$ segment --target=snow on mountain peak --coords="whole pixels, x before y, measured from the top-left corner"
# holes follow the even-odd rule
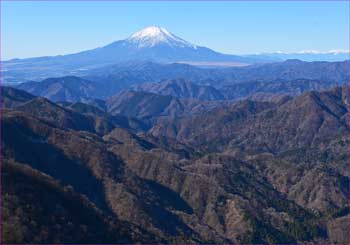
[[[163,28],[156,26],[149,26],[151,27],[147,27],[133,34],[130,38],[133,39],[139,39],[155,37],[161,37],[168,34],[169,32],[164,28]]]
[[[137,44],[139,48],[150,47],[157,46],[155,45],[162,44],[166,44],[173,47],[185,47],[198,48],[194,45],[176,36],[164,28],[156,26],[151,26],[143,29],[131,35],[127,40],[129,41]]]

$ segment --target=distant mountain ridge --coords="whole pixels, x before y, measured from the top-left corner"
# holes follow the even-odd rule
[[[46,78],[75,75],[80,76],[87,71],[129,61],[149,61],[161,63],[185,63],[203,67],[222,67],[243,66],[260,63],[277,62],[284,61],[288,59],[300,59],[306,61],[342,61],[350,59],[350,53],[336,50],[324,53],[307,52],[291,53],[267,53],[248,55],[237,55],[220,53],[209,48],[196,45],[189,42],[179,37],[162,27],[156,26],[150,26],[136,32],[125,39],[116,41],[102,47],[71,54],[63,55],[39,57],[2,61],[3,73],[3,82],[10,83],[15,83],[33,80],[42,80]]]
[[[138,91],[144,91],[164,95],[170,95],[174,97],[183,98],[193,98],[205,100],[221,100],[225,98],[220,91],[211,86],[203,85],[198,85],[180,77],[179,79],[173,79],[160,82],[156,83],[145,83],[131,87],[131,90]]]
[[[4,185],[1,189],[1,244],[280,244],[350,244],[350,59],[344,59],[348,53],[341,49],[323,53],[312,51],[237,56],[220,53],[185,40],[162,27],[149,26],[125,38],[102,47],[73,54],[13,60],[2,62],[0,97],[1,129],[1,179]]]
[[[65,77],[57,78],[49,78],[44,80],[40,82],[30,82],[24,83],[18,86],[19,89],[22,89],[37,96],[42,96],[54,101],[80,101],[95,97],[96,89],[92,82],[78,77],[70,76]]]
[[[124,90],[132,89],[164,95],[169,95],[181,98],[195,98],[205,100],[238,99],[254,95],[255,93],[286,94],[295,95],[308,90],[317,90],[329,88],[333,86],[346,84],[350,83],[350,61],[338,62],[305,62],[297,60],[287,60],[289,61],[275,63],[236,68],[216,69],[204,69],[185,64],[161,64],[150,62],[133,62],[110,66],[93,70],[87,75],[83,77],[70,76],[45,79],[40,82],[28,82],[20,84],[16,87],[38,96],[42,96],[54,101],[84,102],[89,103],[94,101],[98,104],[97,99],[106,99],[119,93]]]
[[[258,58],[253,58],[219,53],[208,48],[195,45],[188,42],[180,38],[163,28],[155,26],[150,26],[132,35],[127,39],[116,41],[103,47],[85,51],[73,54],[44,57],[11,60],[3,62],[5,81],[32,80],[42,79],[55,76],[72,75],[81,71],[88,70],[127,61],[135,60],[140,61],[149,61],[167,63],[190,61],[205,61],[209,62],[213,61],[228,62],[240,64],[251,64],[261,60]]]
[[[315,61],[326,61],[330,62],[339,61],[350,60],[350,50],[332,50],[326,51],[320,52],[322,51],[308,50],[303,50],[305,51],[295,52],[289,52],[291,53],[283,52],[263,53],[259,54],[247,55],[246,57],[266,59],[277,60],[281,60],[281,61],[289,59],[299,59],[301,60],[310,62]]]

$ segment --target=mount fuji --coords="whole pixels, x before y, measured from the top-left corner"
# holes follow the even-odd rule
[[[114,62],[130,60],[145,60],[164,63],[181,62],[187,63],[194,62],[234,62],[238,64],[247,64],[254,63],[255,59],[231,55],[222,54],[205,47],[198,46],[187,41],[173,34],[164,28],[155,26],[150,26],[133,34],[127,39],[114,42],[104,47],[87,52],[95,57],[99,57],[102,61]]]
[[[40,79],[52,76],[75,75],[96,68],[128,61],[149,61],[161,63],[183,63],[204,65],[213,64],[232,66],[252,64],[263,60],[256,58],[244,57],[219,53],[208,48],[199,46],[191,43],[173,34],[164,28],[156,26],[150,26],[135,33],[123,40],[116,41],[103,47],[85,51],[73,54],[23,59],[15,59],[3,62],[4,74],[5,81],[15,81],[19,79]]]
[[[176,36],[168,31],[164,28],[155,26],[151,26],[135,33],[128,38],[127,41],[134,44],[139,48],[150,48],[159,45],[165,45],[176,48],[192,48],[197,49],[197,46],[186,41]]]

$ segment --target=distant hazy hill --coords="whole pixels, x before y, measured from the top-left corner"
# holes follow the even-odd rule
[[[345,84],[350,82],[350,61],[338,62],[305,62],[297,60],[289,60],[284,62],[223,69],[203,69],[185,64],[161,64],[150,62],[130,62],[92,70],[83,78],[74,76],[51,78],[38,82],[29,82],[21,84],[17,87],[38,96],[42,96],[54,101],[86,102],[90,104],[99,105],[96,99],[105,99],[133,86],[135,90],[146,91],[163,95],[171,95],[177,97],[216,100],[224,98],[235,99],[250,96],[256,93],[264,93],[279,94],[283,93],[296,94],[309,90],[329,88],[333,86]]]
[[[348,50],[331,50],[326,52],[322,52],[311,50],[310,51],[306,50],[307,51],[303,51],[292,53],[285,53],[281,52],[269,53],[265,53],[253,55],[248,55],[245,57],[256,58],[267,59],[276,60],[280,60],[297,59],[310,62],[313,61],[330,61],[328,62],[336,61],[340,61],[349,60],[350,58],[350,51]]]

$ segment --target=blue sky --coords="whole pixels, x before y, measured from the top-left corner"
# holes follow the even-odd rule
[[[290,52],[304,50],[317,50],[324,51],[334,49],[349,49],[349,1],[298,1],[242,2],[234,1],[212,2],[186,2],[182,1],[172,2],[159,1],[153,2],[127,2],[113,1],[101,2],[87,1],[69,2],[65,1],[57,2],[39,1],[35,2],[1,1],[1,54],[3,59],[31,57],[72,53],[105,45],[113,41],[126,38],[136,31],[150,25],[156,25],[164,27],[179,37],[196,44],[208,47],[221,52],[233,54],[247,54],[261,52],[283,51]]]

